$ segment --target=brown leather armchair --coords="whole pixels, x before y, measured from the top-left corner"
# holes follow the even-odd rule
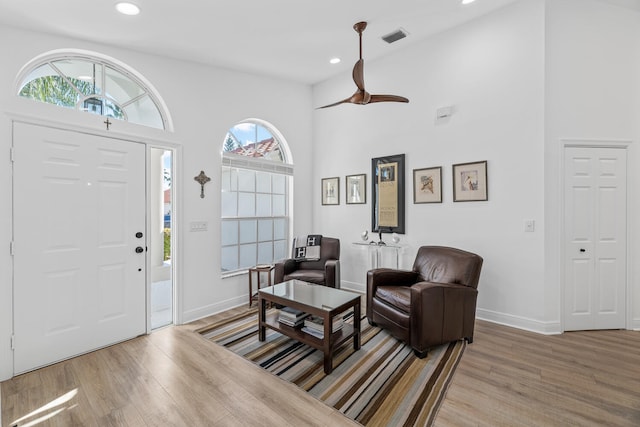
[[[340,240],[335,238],[327,237],[322,237],[320,245],[320,259],[316,261],[297,261],[291,258],[275,262],[274,279],[275,284],[294,279],[335,288],[340,288]]]
[[[424,246],[419,249],[411,271],[382,268],[370,270],[367,274],[367,298],[366,313],[369,323],[385,328],[395,337],[410,345],[418,357],[422,358],[426,356],[429,349],[444,343],[464,339],[470,344],[473,340],[477,294],[477,290],[483,259],[478,255],[455,248],[435,246]]]

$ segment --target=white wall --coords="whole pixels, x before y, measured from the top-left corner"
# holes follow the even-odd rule
[[[640,176],[636,170],[640,159],[638,149],[640,114],[640,12],[592,0],[547,1],[546,26],[547,39],[546,46],[546,100],[545,173],[545,217],[548,225],[545,248],[548,265],[545,284],[547,318],[560,319],[560,296],[562,287],[561,240],[561,181],[560,172],[562,139],[609,141],[631,141],[628,158],[628,241],[629,253],[628,266],[630,327],[640,330],[640,282],[638,266],[640,222],[637,214],[640,208],[637,189],[640,183]]]
[[[484,259],[479,291],[478,316],[538,330],[544,329],[544,188],[541,183],[544,160],[544,2],[534,0],[520,2],[404,50],[400,53],[378,61],[365,62],[365,84],[370,93],[390,93],[407,96],[410,104],[343,105],[314,113],[314,156],[320,164],[314,171],[316,212],[314,225],[324,233],[340,237],[343,243],[342,266],[344,285],[364,290],[366,269],[359,254],[350,243],[358,240],[360,231],[370,228],[371,157],[406,153],[406,233],[401,240],[407,247],[402,261],[404,269],[411,267],[417,248],[422,245],[454,246],[480,254]],[[452,202],[452,164],[488,160],[489,201],[485,202]],[[340,176],[342,185],[345,175],[367,172],[368,178],[368,205],[346,205],[342,195],[341,206],[320,206],[318,188],[321,177]],[[443,166],[443,204],[413,204],[412,169]],[[314,105],[321,105],[344,97],[356,90],[349,74],[314,87]],[[455,106],[455,114],[445,123],[435,123],[436,108],[449,105]],[[536,220],[536,232],[524,233],[525,219]],[[381,42],[371,39],[364,43]]]
[[[15,94],[15,80],[20,68],[34,57],[50,50],[68,48],[89,50],[109,56],[125,63],[146,77],[162,96],[172,116],[175,132],[168,134],[140,127],[117,124],[111,127],[115,133],[122,126],[135,133],[141,140],[158,139],[179,147],[180,155],[173,184],[183,192],[176,201],[175,214],[177,231],[181,236],[178,243],[177,264],[181,301],[182,321],[186,322],[247,301],[247,275],[222,280],[220,273],[220,195],[221,147],[226,132],[232,125],[246,118],[260,118],[273,124],[285,137],[290,146],[295,165],[294,208],[296,216],[295,229],[304,230],[310,228],[313,212],[311,204],[312,187],[309,177],[312,168],[311,133],[312,121],[311,89],[305,85],[168,59],[90,43],[29,32],[0,26],[0,55],[3,59],[0,69],[0,164],[4,165],[0,185],[0,241],[5,249],[0,252],[0,380],[12,376],[12,358],[9,343],[12,330],[12,260],[7,249],[11,238],[11,164],[8,156],[11,143],[11,114],[24,114],[102,130],[104,125],[99,117],[87,115],[78,118],[77,113],[19,98]],[[203,169],[213,180],[206,185],[206,197],[201,200],[199,185],[192,179]],[[189,232],[190,221],[208,221],[208,232]]]
[[[406,206],[407,234],[401,238],[406,246],[402,266],[410,269],[417,247],[424,244],[452,245],[481,254],[485,261],[479,287],[478,317],[544,333],[559,333],[562,329],[560,243],[560,140],[564,138],[632,141],[629,151],[629,190],[638,187],[640,176],[632,166],[637,164],[640,110],[640,28],[638,11],[611,5],[597,0],[522,0],[496,12],[408,48],[395,55],[365,64],[365,81],[369,92],[400,94],[410,98],[410,104],[343,105],[314,113],[314,150],[319,163],[314,172],[315,229],[340,237],[343,242],[343,286],[363,290],[367,265],[365,255],[352,247],[362,230],[370,229],[370,193],[367,205],[345,205],[343,195],[340,206],[319,206],[319,180],[325,177],[367,173],[369,193],[371,187],[370,158],[385,155],[406,153]],[[452,203],[451,164],[487,159],[489,175],[489,202]],[[629,327],[640,329],[640,287],[637,257],[640,228],[637,217],[640,201],[633,190],[629,192],[629,309]],[[412,169],[443,165],[443,204],[413,205]],[[356,89],[347,73],[314,87],[314,106],[344,98]],[[434,122],[436,108],[453,104],[456,113],[444,123]],[[525,219],[536,220],[535,233],[523,232]]]

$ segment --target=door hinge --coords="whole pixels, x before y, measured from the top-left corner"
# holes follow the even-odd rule
[[[10,241],[10,255],[13,256],[14,256],[14,241]]]
[[[15,350],[15,335],[12,334],[11,337],[11,350]]]

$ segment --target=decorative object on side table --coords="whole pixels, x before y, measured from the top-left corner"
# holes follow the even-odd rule
[[[339,177],[333,177],[331,178],[324,178],[321,180],[322,184],[321,186],[322,194],[322,205],[339,205]]]
[[[366,204],[366,174],[360,174],[358,175],[352,175],[346,176],[346,204]]]
[[[442,203],[442,167],[430,167],[432,168],[416,169],[413,170],[413,200],[414,204],[425,203]]]
[[[484,201],[488,200],[487,161],[477,161],[479,162],[462,163],[453,165],[453,198],[454,202],[471,201]]]
[[[207,182],[211,181],[211,178],[207,176],[204,172],[205,171],[201,171],[200,174],[195,177],[194,178],[195,181],[199,183],[201,187],[200,198],[204,198],[205,197],[204,190],[204,186]]]

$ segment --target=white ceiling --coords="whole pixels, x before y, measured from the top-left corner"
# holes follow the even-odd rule
[[[186,0],[179,1],[159,0],[131,0],[143,10],[139,16],[123,16],[114,10],[115,0],[0,0],[0,22],[11,26],[87,40],[165,56],[313,84],[343,72],[349,72],[358,57],[358,40],[352,24],[363,20],[369,23],[363,37],[364,59],[369,60],[389,54],[422,39],[505,6],[518,0],[479,0],[469,5],[462,5],[460,0]],[[408,37],[390,45],[379,38],[400,28],[409,33]],[[639,7],[640,0],[606,0],[624,6]],[[329,59],[335,56],[343,58],[339,65],[329,65]]]

